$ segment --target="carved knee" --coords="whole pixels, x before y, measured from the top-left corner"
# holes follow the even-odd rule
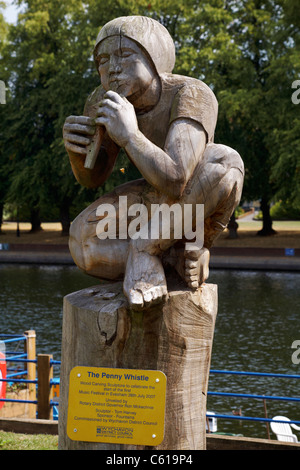
[[[78,267],[84,271],[86,271],[86,265],[84,257],[84,253],[82,241],[83,241],[83,234],[84,224],[80,215],[71,223],[70,229],[69,242],[69,246],[70,252],[74,261]]]

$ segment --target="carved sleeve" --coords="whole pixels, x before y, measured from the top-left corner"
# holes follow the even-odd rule
[[[197,80],[197,84],[192,84],[187,81],[187,84],[181,87],[175,96],[172,106],[170,120],[170,124],[177,119],[191,119],[199,123],[204,129],[207,135],[207,143],[213,142],[215,129],[217,121],[218,109],[218,104],[214,94],[210,88],[202,82]]]

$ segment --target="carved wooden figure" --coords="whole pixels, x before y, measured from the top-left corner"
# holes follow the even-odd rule
[[[168,293],[165,271],[166,266],[171,265],[184,279],[190,288],[196,289],[208,278],[209,250],[217,236],[225,229],[234,210],[240,199],[243,182],[243,163],[238,153],[229,147],[213,142],[218,110],[218,105],[212,90],[200,80],[172,74],[175,61],[175,49],[173,41],[167,30],[156,21],[147,17],[133,16],[118,18],[106,24],[98,35],[94,51],[94,56],[101,83],[88,98],[82,116],[71,116],[66,119],[63,131],[65,144],[75,177],[82,185],[92,188],[101,186],[111,174],[120,148],[124,149],[129,158],[142,174],[143,178],[123,185],[97,200],[73,221],[70,232],[70,251],[77,265],[85,272],[98,278],[110,280],[123,280],[123,289],[132,309],[142,309],[165,299]],[[174,233],[178,228],[178,220],[173,222],[169,238],[162,237],[164,220],[158,237],[123,237],[117,232],[115,237],[107,237],[99,224],[105,218],[99,207],[110,207],[103,204],[112,205],[115,210],[112,216],[128,228],[132,217],[120,204],[120,196],[127,197],[127,208],[137,204],[147,209],[148,217],[141,228],[142,233],[150,233],[151,209],[155,204],[182,207],[204,205],[204,246],[188,244],[183,232],[180,240]],[[191,223],[195,224],[195,214]]]
[[[165,28],[151,18],[135,16],[118,18],[106,24],[98,35],[94,51],[94,56],[101,83],[89,96],[82,116],[71,116],[66,119],[63,131],[65,145],[75,177],[83,185],[94,189],[101,186],[110,176],[120,149],[124,149],[128,157],[144,178],[122,185],[95,201],[72,222],[70,233],[70,251],[78,267],[89,275],[114,282],[75,293],[65,297],[62,351],[59,440],[61,449],[128,449],[141,447],[122,444],[85,443],[70,439],[66,433],[68,406],[68,382],[70,371],[77,366],[161,370],[167,376],[167,392],[164,439],[157,449],[205,449],[205,417],[207,388],[215,320],[217,312],[217,286],[204,283],[209,274],[209,250],[217,236],[225,229],[241,196],[244,170],[241,158],[237,152],[213,141],[218,109],[217,101],[211,89],[199,80],[173,74],[175,51],[173,40]]]

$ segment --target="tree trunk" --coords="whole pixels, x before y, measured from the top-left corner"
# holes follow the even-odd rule
[[[0,203],[0,235],[2,232],[2,228],[3,218],[3,214],[4,204],[2,203]]]
[[[64,298],[61,375],[60,379],[59,432],[59,449],[64,450],[144,450],[149,449],[172,450],[206,450],[206,402],[214,328],[217,311],[217,285],[204,284],[195,292],[185,288],[178,290],[169,286],[169,297],[167,301],[140,312],[131,311],[122,290],[122,281],[117,283],[100,285],[70,294]],[[95,393],[99,395],[99,384],[84,384],[97,386],[95,391],[80,391],[79,400],[75,399],[72,377],[80,377],[77,367],[84,369],[93,368],[101,374],[101,368],[108,368],[118,374],[129,369],[144,373],[158,371],[166,376],[164,428],[160,441],[155,445],[152,438],[156,436],[156,428],[149,432],[151,444],[140,441],[140,432],[146,430],[142,427],[130,442],[102,440],[96,434],[96,428],[116,432],[112,419],[121,419],[118,430],[131,428],[126,408],[121,407],[118,412],[111,408],[108,412],[111,419],[107,419],[107,424],[103,424],[99,409],[94,409],[95,417],[86,419],[85,412],[90,413],[94,405],[103,406],[103,403],[93,403]],[[131,409],[144,408],[144,396],[131,400],[136,400]],[[91,423],[86,432],[82,428],[88,419]],[[91,439],[85,436],[91,429],[93,434]],[[68,401],[75,404],[68,409]],[[81,404],[83,409],[77,410],[77,404]],[[74,423],[68,421],[74,416]],[[143,393],[157,393],[147,391]],[[144,423],[142,416],[140,423]]]
[[[31,229],[30,231],[31,233],[40,231],[42,230],[40,217],[38,208],[35,208],[30,210],[30,215]]]
[[[70,216],[69,212],[70,204],[69,198],[68,200],[64,200],[60,206],[60,221],[62,228],[62,235],[67,235],[69,234],[70,224]]]
[[[227,239],[234,239],[238,238],[238,234],[237,232],[238,228],[238,224],[236,221],[235,212],[233,212],[233,213],[228,224],[227,228],[229,232]]]
[[[263,215],[263,228],[259,231],[257,233],[258,236],[269,236],[273,235],[277,233],[272,227],[272,219],[270,215],[270,206],[266,198],[262,198],[260,207]]]

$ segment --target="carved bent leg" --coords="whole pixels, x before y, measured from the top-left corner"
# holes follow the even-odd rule
[[[151,204],[159,204],[161,196],[144,180],[140,179],[120,186],[111,193],[100,198],[83,211],[73,222],[71,226],[69,244],[71,254],[77,266],[87,274],[101,279],[116,280],[124,278],[124,291],[130,303],[136,310],[161,300],[167,295],[166,281],[161,259],[145,250],[140,250],[137,246],[135,240],[127,239],[120,239],[118,229],[116,233],[116,239],[100,239],[97,233],[97,225],[102,217],[96,214],[99,206],[109,204],[115,208],[115,220],[117,230],[121,219],[127,231],[131,219],[128,215],[123,213],[119,203],[120,196],[127,196],[127,210],[134,204],[143,204],[147,209],[148,214],[151,215]],[[105,216],[105,221],[109,224],[109,216]]]
[[[127,297],[139,308],[143,307],[143,299],[145,304],[149,305],[152,300],[158,302],[160,293],[160,300],[166,295],[167,288],[161,259],[166,251],[171,248],[169,256],[165,256],[165,260],[175,268],[190,288],[196,289],[209,277],[209,260],[210,256],[209,249],[215,240],[227,226],[233,212],[240,200],[243,182],[243,165],[240,157],[237,152],[226,146],[214,144],[210,144],[205,153],[203,162],[198,166],[181,199],[177,201],[183,209],[185,204],[204,204],[204,247],[190,242],[185,244],[185,249],[172,247],[176,241],[172,235],[169,239],[145,240],[140,239],[132,242],[129,251],[132,263],[128,261],[125,274],[124,287]],[[139,257],[142,253],[147,259],[139,265]],[[149,271],[152,266],[152,277],[150,281]],[[175,232],[175,227],[172,228],[171,234]],[[144,278],[144,282],[140,282],[140,278]],[[167,201],[160,200],[160,204]],[[193,224],[197,223],[193,219]]]
[[[209,249],[213,242],[226,227],[234,210],[240,199],[243,180],[243,168],[240,157],[236,152],[226,146],[211,144],[207,146],[202,163],[198,167],[178,203],[183,210],[185,204],[204,204],[204,247],[200,247],[188,245],[180,257],[179,252],[173,253],[169,250],[179,240],[174,238],[175,226],[171,227],[169,239],[129,239],[120,239],[118,231],[115,238],[100,239],[97,235],[97,225],[101,218],[97,213],[97,208],[103,204],[111,204],[115,209],[116,227],[122,218],[127,228],[131,219],[123,213],[119,205],[119,196],[127,196],[127,207],[137,204],[145,205],[150,217],[152,204],[173,204],[165,197],[160,195],[143,179],[124,184],[112,192],[96,201],[78,216],[71,225],[70,236],[70,250],[76,264],[86,273],[99,278],[113,280],[124,278],[124,291],[133,309],[140,309],[162,300],[167,294],[167,285],[162,261],[163,255],[170,252],[168,262],[173,265],[185,280],[190,288],[195,289],[207,279],[209,271]],[[148,218],[148,231],[152,221]]]
[[[228,197],[224,196],[221,200],[214,213],[210,216],[205,218],[204,226],[204,245],[201,249],[197,248],[193,249],[189,244],[189,249],[184,249],[184,278],[190,288],[196,289],[204,282],[208,279],[209,275],[210,248],[214,242],[226,228],[233,212],[239,203],[240,197],[236,184],[232,187],[233,178],[240,179],[240,172],[233,167],[220,183],[220,186],[230,191]]]
[[[209,250],[213,243],[228,225],[231,216],[240,201],[242,191],[244,174],[244,168],[242,160],[240,156],[235,150],[221,144],[209,144],[206,149],[203,160],[195,172],[193,179],[189,183],[186,189],[186,204],[195,200],[199,204],[204,204],[204,247],[193,249],[190,244],[186,244],[186,248],[183,255],[184,263],[180,262],[176,265],[177,270],[183,271],[185,280],[190,288],[197,289],[209,276],[209,264],[210,254]]]
[[[70,229],[69,246],[71,254],[77,266],[86,273],[97,278],[111,280],[115,280],[122,279],[124,276],[128,255],[129,239],[119,239],[118,229],[120,217],[124,219],[126,227],[129,221],[126,214],[120,214],[119,201],[119,196],[127,196],[128,205],[145,203],[143,197],[144,193],[152,194],[148,184],[144,180],[140,179],[120,186],[110,193],[101,197],[80,213],[72,223]],[[116,233],[116,238],[99,239],[97,232],[97,223],[104,218],[96,214],[98,207],[105,204],[110,204],[115,210]],[[109,223],[109,216],[104,219]]]

